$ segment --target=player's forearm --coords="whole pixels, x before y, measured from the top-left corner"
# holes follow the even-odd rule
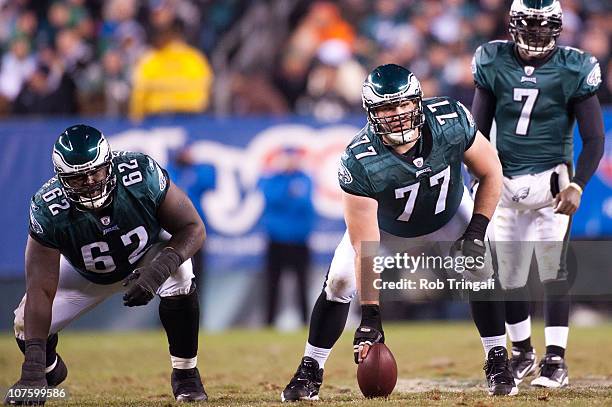
[[[181,257],[184,260],[191,258],[202,246],[206,237],[206,231],[203,222],[199,221],[200,222],[194,222],[186,225],[179,231],[173,234],[172,239],[168,242],[168,246],[172,247]]]
[[[583,145],[577,161],[576,172],[573,181],[580,185],[580,187],[584,188],[596,170],[603,155],[604,150],[605,136],[601,108],[596,95],[575,104],[574,108]]]
[[[46,339],[48,337],[52,316],[52,306],[54,297],[54,293],[37,287],[27,289],[26,296],[27,294],[24,314],[25,334],[25,339]]]
[[[473,214],[482,214],[490,220],[492,217],[499,201],[501,195],[503,180],[501,172],[492,172],[480,177],[478,189],[475,196]]]
[[[490,131],[495,113],[496,98],[493,94],[485,89],[478,87],[476,87],[472,104],[471,110],[478,129],[488,139],[490,139]]]
[[[355,248],[355,268],[357,289],[358,291],[361,305],[374,304],[379,304],[379,292],[375,287],[374,282],[379,276],[374,271],[374,253],[378,250],[373,246],[368,248],[364,256],[363,248]],[[373,242],[368,242],[367,245],[377,245]]]

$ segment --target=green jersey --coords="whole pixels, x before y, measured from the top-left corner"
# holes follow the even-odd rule
[[[161,228],[156,213],[165,197],[169,183],[168,174],[151,158],[141,153],[123,152],[113,152],[112,170],[118,179],[111,204],[99,211],[82,211],[67,199],[56,176],[49,180],[31,199],[29,235],[45,246],[58,249],[77,271],[89,280],[97,284],[111,284],[121,280],[133,271],[138,260],[143,256],[150,246],[158,241]]]
[[[495,117],[496,129],[496,145],[503,168],[504,175],[509,176],[542,172],[564,162],[573,162],[573,128],[575,119],[571,111],[571,102],[589,97],[597,91],[601,82],[601,72],[597,59],[589,54],[578,49],[567,47],[556,48],[548,60],[538,67],[531,66],[520,60],[516,54],[514,42],[493,41],[479,47],[475,53],[472,65],[472,70],[476,85],[491,92],[496,97]]]
[[[462,165],[464,153],[474,141],[477,131],[471,114],[461,103],[446,97],[424,99],[425,125],[421,128],[422,134],[415,157],[409,159],[383,143],[380,137],[376,135],[370,125],[363,128],[351,142],[342,155],[338,175],[341,188],[347,193],[374,198],[378,203],[378,223],[381,230],[402,237],[411,237],[420,236],[436,231],[447,223],[456,212],[461,202],[464,190],[462,171]]]

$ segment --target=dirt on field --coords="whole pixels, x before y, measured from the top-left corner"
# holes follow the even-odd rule
[[[419,393],[431,391],[449,392],[486,391],[484,380],[459,380],[447,378],[445,379],[437,379],[421,378],[405,379],[399,378],[394,392],[403,393]],[[569,388],[595,391],[600,390],[609,392],[612,388],[612,380],[604,377],[594,377],[590,378],[583,378],[570,381]],[[537,390],[526,384],[521,384],[519,387],[520,392],[527,392]],[[531,380],[531,377],[525,381]]]

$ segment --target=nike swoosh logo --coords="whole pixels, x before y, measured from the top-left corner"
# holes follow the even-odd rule
[[[526,367],[523,371],[518,371],[517,374],[518,378],[523,378],[526,373],[531,367],[532,366],[530,366]]]

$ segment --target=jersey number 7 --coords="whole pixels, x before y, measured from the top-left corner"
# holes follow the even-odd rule
[[[517,135],[526,136],[528,132],[530,121],[530,117],[539,93],[539,89],[531,88],[513,88],[513,101],[522,102],[524,98],[526,98],[518,120],[515,132]]]

